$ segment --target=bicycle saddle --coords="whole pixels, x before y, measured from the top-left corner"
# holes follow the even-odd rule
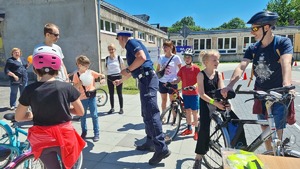
[[[11,121],[15,121],[15,113],[8,113],[4,115],[3,118],[5,118],[7,120]]]

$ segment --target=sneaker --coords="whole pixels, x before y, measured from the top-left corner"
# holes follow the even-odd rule
[[[11,110],[15,110],[17,108],[15,106],[11,106],[10,109]]]
[[[122,107],[119,112],[119,114],[123,114],[124,112]]]
[[[136,146],[136,150],[143,151],[155,152],[155,148],[154,145],[150,145],[146,143],[143,144],[138,146]]]
[[[196,142],[198,138],[198,132],[195,132],[193,137]]]
[[[82,132],[81,137],[82,139],[86,139],[87,132]]]
[[[184,130],[181,134],[181,136],[189,135],[193,133],[193,131],[188,129]]]
[[[193,169],[201,169],[201,164],[202,160],[195,160],[195,162],[193,166]]]
[[[166,157],[170,156],[171,152],[170,150],[166,150],[164,151],[157,153],[159,152],[155,152],[153,156],[149,161],[148,163],[151,165],[155,165],[157,164],[163,159],[168,158]]]
[[[111,114],[114,113],[114,108],[111,108],[107,113],[107,114]]]
[[[95,135],[93,138],[93,142],[98,142],[99,140],[99,135]]]

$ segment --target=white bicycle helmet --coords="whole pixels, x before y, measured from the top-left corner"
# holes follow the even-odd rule
[[[43,46],[36,48],[33,53],[33,65],[35,69],[50,68],[51,68],[54,70],[59,70],[61,66],[62,62],[59,56],[59,54],[57,50],[51,47],[47,46]]]
[[[193,56],[194,55],[194,51],[190,48],[188,48],[184,51],[183,55],[186,56],[186,55],[189,56]]]

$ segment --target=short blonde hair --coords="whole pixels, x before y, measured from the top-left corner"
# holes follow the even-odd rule
[[[199,59],[205,66],[205,63],[208,59],[209,57],[215,55],[213,56],[218,56],[220,59],[220,54],[218,50],[212,49],[210,50],[202,50],[199,55]]]
[[[11,56],[13,56],[13,53],[16,51],[20,51],[20,56],[22,56],[22,52],[21,49],[17,48],[12,48],[11,52]]]
[[[114,49],[115,51],[116,49],[116,48],[114,44],[112,43],[108,45],[108,49],[110,47]]]
[[[90,65],[90,61],[88,57],[84,55],[80,55],[76,57],[76,64],[86,65]]]

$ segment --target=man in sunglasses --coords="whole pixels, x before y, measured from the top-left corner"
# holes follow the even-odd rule
[[[47,23],[44,27],[44,42],[40,44],[36,45],[34,49],[36,49],[42,46],[49,46],[59,51],[61,60],[63,61],[64,56],[61,47],[56,44],[54,44],[58,41],[59,37],[59,27],[56,25],[52,23]],[[62,81],[69,82],[69,80],[66,68],[63,62],[62,63],[62,64],[58,74],[56,77],[56,79]],[[39,76],[38,79],[39,81]]]
[[[256,78],[254,86],[254,90],[261,90],[265,91],[274,88],[291,85],[291,65],[292,61],[293,47],[290,39],[285,37],[275,36],[272,31],[275,27],[275,24],[279,17],[276,12],[264,11],[255,14],[246,24],[251,24],[251,33],[257,42],[248,47],[241,62],[234,71],[229,83],[226,88],[222,89],[222,93],[223,97],[226,97],[228,91],[233,89],[234,84],[239,80],[251,60],[252,62],[252,75],[254,74]],[[280,140],[282,137],[283,128],[285,128],[286,123],[284,115],[284,106],[276,103],[272,107],[272,111],[274,118],[278,136]],[[253,114],[257,114],[258,119],[266,119],[266,109],[264,104],[255,99],[253,107]],[[267,140],[265,144],[267,150],[272,150],[271,144],[271,140]],[[261,126],[263,131],[269,126]],[[250,80],[253,80],[251,76]]]

